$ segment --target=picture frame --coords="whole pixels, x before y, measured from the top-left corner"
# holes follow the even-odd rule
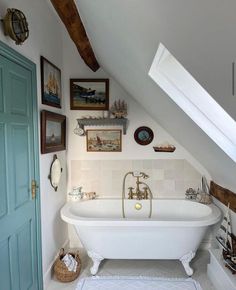
[[[136,129],[134,133],[134,138],[136,142],[140,145],[147,145],[151,143],[153,141],[154,135],[153,131],[149,127],[143,126],[141,126]]]
[[[87,152],[121,152],[122,150],[122,130],[118,129],[90,129],[86,131],[86,136]]]
[[[53,64],[48,60],[42,56],[40,57],[41,75],[41,82],[42,100],[42,104],[43,104],[54,107],[61,108],[62,91],[61,90],[61,70]]]
[[[66,116],[48,111],[42,109],[41,114],[41,153],[43,154],[52,152],[61,151],[66,149]]]
[[[109,110],[109,79],[70,79],[70,106],[71,110]]]

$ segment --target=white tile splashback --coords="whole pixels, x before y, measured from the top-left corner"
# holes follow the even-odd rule
[[[192,187],[196,189],[200,186],[201,178],[201,174],[184,159],[158,159],[154,160],[77,160],[71,160],[71,186],[82,186],[84,191],[95,191],[101,197],[120,197],[121,195],[123,178],[128,171],[139,170],[143,171],[151,177],[146,181],[152,190],[154,197],[165,198],[184,197],[186,188]],[[135,181],[133,177],[128,177],[126,183],[126,193],[129,186],[135,186]]]

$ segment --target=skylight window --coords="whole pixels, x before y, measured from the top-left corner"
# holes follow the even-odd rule
[[[160,44],[150,69],[149,75],[168,95],[205,133],[233,160],[236,162],[236,122],[228,114],[191,75],[178,61],[166,48],[163,44]]]

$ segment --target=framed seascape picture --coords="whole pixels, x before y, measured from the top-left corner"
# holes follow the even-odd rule
[[[41,80],[42,100],[42,104],[44,104],[55,107],[61,108],[61,73],[60,69],[46,59],[45,59],[42,55],[40,59],[41,65]]]
[[[42,154],[52,152],[61,151],[66,149],[66,116],[44,110],[42,111],[41,112],[41,152]]]
[[[87,130],[87,135],[86,133],[87,141],[87,151],[90,152],[121,152],[122,144],[122,135],[121,130],[117,130],[103,129],[104,130],[94,129],[95,130],[90,129],[92,130]]]
[[[70,79],[70,106],[72,110],[109,110],[109,79]]]

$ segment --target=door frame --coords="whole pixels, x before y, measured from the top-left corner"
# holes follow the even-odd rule
[[[34,159],[34,166],[35,174],[34,178],[39,186],[40,181],[39,166],[39,138],[38,131],[39,133],[38,126],[38,108],[37,89],[36,66],[37,65],[18,52],[1,41],[0,42],[0,54],[10,60],[27,69],[31,72],[32,78],[32,98],[33,108],[32,112],[33,118],[33,125]],[[38,287],[39,290],[43,290],[43,286],[42,263],[42,254],[41,231],[41,217],[40,194],[40,190],[38,187],[35,202],[35,208],[36,230],[36,245],[37,255]]]

